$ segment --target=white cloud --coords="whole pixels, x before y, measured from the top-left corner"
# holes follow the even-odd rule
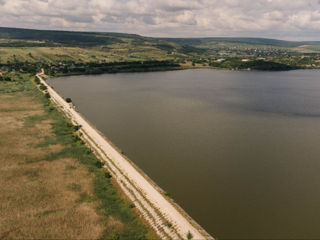
[[[0,26],[16,27],[94,31],[112,31],[136,33],[151,36],[191,37],[204,36],[242,36],[267,37],[299,39],[320,39],[320,0],[314,0],[163,0],[159,1],[151,0],[0,0]]]

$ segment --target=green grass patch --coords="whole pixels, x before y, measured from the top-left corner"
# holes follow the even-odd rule
[[[97,200],[97,197],[90,195],[87,193],[82,193],[81,192],[80,197],[78,201],[80,203],[87,202],[91,203],[89,202],[93,202]]]
[[[31,127],[35,125],[35,124],[44,120],[48,119],[48,118],[45,114],[43,115],[33,115],[26,118],[25,117],[24,126],[27,127]]]
[[[31,74],[23,73],[18,73],[14,74],[10,73],[9,76],[11,79],[11,81],[10,82],[6,82],[0,81],[0,94],[3,93],[7,94],[21,92],[28,92],[35,90],[33,84],[30,82]]]
[[[12,112],[21,111],[25,111],[28,109],[22,108],[2,108],[1,110],[0,108],[0,112]]]

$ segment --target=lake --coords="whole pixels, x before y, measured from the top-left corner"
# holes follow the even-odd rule
[[[212,235],[221,239],[320,239],[320,71],[312,70],[301,70],[286,72],[251,72],[223,71],[204,69],[163,72],[110,74],[63,77],[47,80],[63,97],[70,97],[80,112],[142,169]]]

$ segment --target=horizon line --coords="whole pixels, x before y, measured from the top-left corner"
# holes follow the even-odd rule
[[[169,36],[154,37],[136,33],[125,32],[121,32],[109,31],[111,32],[105,31],[98,31],[100,30],[95,31],[85,30],[80,30],[50,29],[29,28],[21,27],[14,27],[0,26],[0,28],[13,29],[31,30],[34,31],[47,31],[58,32],[56,31],[64,32],[85,33],[104,33],[109,34],[107,33],[122,34],[135,35],[137,36],[150,38],[159,39],[200,39],[221,38],[227,38],[231,39],[233,38],[250,39],[260,39],[273,40],[289,42],[297,42],[301,43],[308,42],[320,42],[320,39],[306,40],[289,40],[276,38],[268,37],[258,37],[238,36],[212,36],[208,37],[208,36],[187,37],[167,37]]]

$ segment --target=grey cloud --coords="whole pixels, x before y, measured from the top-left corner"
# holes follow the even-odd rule
[[[0,22],[2,26],[36,28],[63,29],[93,31],[117,31],[135,33],[152,36],[188,37],[205,36],[243,36],[289,38],[293,39],[297,38],[314,39],[320,38],[320,0],[163,0],[159,1],[151,0],[44,0],[0,0]]]
[[[70,15],[64,16],[63,15],[59,17],[63,18],[68,21],[73,22],[88,23],[93,23],[94,21],[93,17],[91,16],[74,16]]]
[[[143,16],[142,18],[144,23],[152,25],[155,25],[156,23],[153,18],[152,16]]]

